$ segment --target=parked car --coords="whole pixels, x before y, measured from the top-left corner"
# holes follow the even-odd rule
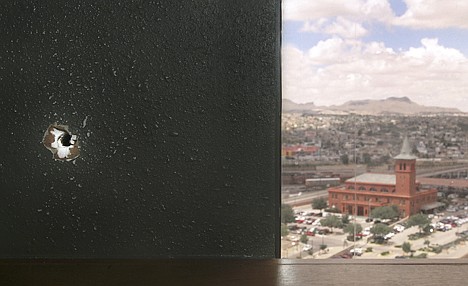
[[[290,236],[289,239],[291,242],[298,242],[299,240],[299,238],[295,236]]]
[[[309,228],[311,229],[307,230],[305,234],[308,236],[315,236],[315,233],[316,229],[314,228]]]
[[[299,226],[296,224],[288,224],[287,226],[288,230],[293,231],[297,230],[298,228],[299,230]]]
[[[318,234],[325,235],[330,233],[331,232],[330,230],[326,228],[321,228],[323,229],[318,229]]]
[[[316,220],[312,219],[307,219],[305,222],[306,224],[310,225]]]
[[[362,232],[363,235],[366,236],[370,235],[371,234],[370,229],[370,227],[366,227]]]
[[[363,249],[361,248],[352,248],[350,251],[351,254],[357,256],[361,256],[363,253]]]
[[[394,231],[398,233],[403,231],[405,228],[403,225],[398,224],[394,226],[393,229]]]
[[[384,239],[387,240],[391,239],[395,234],[394,232],[389,232],[388,234],[384,235]]]

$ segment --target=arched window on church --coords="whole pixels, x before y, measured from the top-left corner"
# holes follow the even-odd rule
[[[355,189],[353,185],[348,185],[348,189],[350,190],[354,190]]]
[[[370,189],[371,192],[375,192],[378,190],[376,188],[372,187]]]
[[[388,193],[389,192],[388,189],[384,188],[383,189],[382,187],[381,192]]]
[[[364,191],[367,189],[363,186],[360,186],[359,189],[360,191]]]

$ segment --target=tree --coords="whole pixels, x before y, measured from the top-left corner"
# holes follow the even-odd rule
[[[411,244],[408,242],[404,242],[402,245],[402,250],[406,253],[410,253],[411,251]]]
[[[376,236],[384,236],[392,231],[392,230],[388,225],[380,223],[376,224],[370,229],[370,231],[371,233]]]
[[[342,162],[344,165],[348,165],[349,163],[349,156],[346,154],[344,154],[340,156],[340,158]]]
[[[315,209],[325,209],[327,206],[327,200],[324,198],[314,198],[312,202],[312,208]]]
[[[399,211],[398,206],[392,205],[390,206],[386,206],[378,207],[372,210],[371,215],[371,216],[375,218],[386,219],[391,219],[395,218],[399,216]]]
[[[332,232],[333,232],[333,228],[339,228],[343,226],[341,219],[337,216],[333,215],[330,215],[320,221],[321,225],[323,226],[330,227]]]
[[[348,224],[344,227],[343,231],[346,233],[348,233],[352,236],[354,236],[355,232],[357,234],[361,232],[362,232],[363,229],[361,225],[359,224]]]
[[[331,213],[340,213],[340,210],[338,208],[334,207],[335,208],[329,208],[325,209],[326,212]]]
[[[369,165],[371,162],[372,161],[371,156],[369,153],[364,153],[363,156],[363,160],[366,165]]]
[[[281,236],[283,236],[283,237],[288,235],[289,233],[289,231],[286,224],[282,223],[281,226]]]
[[[408,227],[414,226],[418,226],[419,232],[420,234],[421,232],[421,231],[425,226],[429,225],[431,221],[428,217],[427,215],[423,214],[419,213],[421,214],[416,214],[412,216],[410,216],[407,223]]]
[[[282,204],[281,209],[281,222],[286,224],[287,223],[294,222],[295,220],[294,216],[294,212],[291,206],[286,204]]]
[[[391,157],[388,155],[383,155],[380,159],[380,160],[382,164],[386,164],[390,159]]]
[[[347,214],[342,215],[342,218],[341,218],[343,225],[346,225],[350,223],[349,215]]]
[[[306,234],[303,234],[302,236],[301,234],[300,241],[301,242],[305,244],[307,244],[309,240],[309,238]]]

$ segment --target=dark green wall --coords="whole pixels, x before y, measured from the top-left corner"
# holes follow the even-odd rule
[[[30,1],[2,1],[0,5],[0,120],[0,257],[85,258],[174,257],[197,256],[278,257],[279,180],[280,100],[280,0],[223,1]],[[74,162],[53,161],[51,153],[41,144],[44,131],[53,122],[68,125],[81,139],[81,156]]]

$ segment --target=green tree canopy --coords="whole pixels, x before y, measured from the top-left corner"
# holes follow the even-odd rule
[[[408,227],[414,226],[418,226],[418,227],[420,233],[422,229],[429,224],[430,224],[431,220],[429,219],[427,215],[423,214],[419,213],[421,214],[417,214],[410,216],[407,223]]]
[[[282,204],[281,209],[281,222],[286,224],[287,223],[294,222],[295,220],[294,216],[294,212],[291,206],[287,204]]]
[[[369,164],[372,162],[371,155],[368,153],[364,153],[363,155],[363,159],[364,163],[368,165]]]
[[[341,219],[344,226],[345,225],[346,225],[350,223],[349,215],[347,214],[343,214]]]
[[[411,251],[411,244],[408,242],[404,242],[402,245],[402,250],[406,253],[412,252]]]
[[[354,235],[354,233],[358,234],[358,233],[362,232],[363,228],[362,228],[361,224],[348,224],[344,227],[343,231],[346,233],[349,233],[350,235]],[[354,228],[356,228],[355,232],[354,229]]]
[[[346,154],[344,154],[340,156],[340,158],[342,162],[344,165],[348,165],[349,163],[349,156]]]
[[[384,236],[392,231],[392,230],[388,225],[380,223],[376,224],[370,229],[370,231],[373,235],[380,236]]]
[[[399,211],[398,206],[392,205],[390,206],[386,206],[378,207],[372,210],[371,215],[371,216],[375,218],[386,219],[391,219],[395,218],[399,216]]]
[[[309,240],[309,238],[306,234],[303,234],[302,236],[301,234],[300,241],[301,242],[305,244],[307,244]]]
[[[341,219],[337,216],[333,215],[330,215],[320,221],[321,225],[323,226],[330,227],[333,232],[333,228],[339,228],[343,226]]]
[[[323,209],[327,208],[327,201],[326,199],[322,197],[323,198],[317,198],[313,199],[312,204],[312,208],[315,209]]]

